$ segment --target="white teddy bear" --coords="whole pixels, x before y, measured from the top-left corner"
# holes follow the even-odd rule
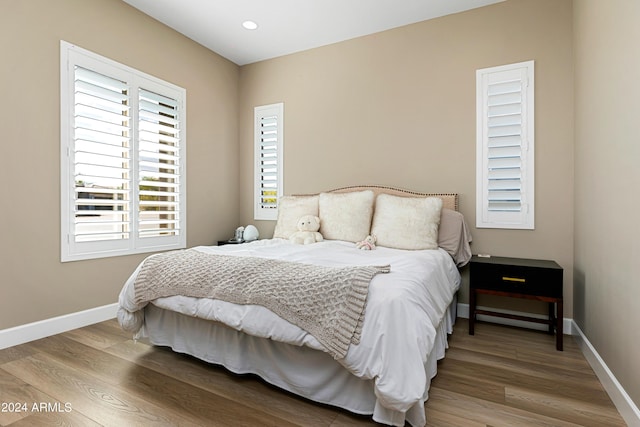
[[[296,244],[309,244],[323,241],[323,236],[318,231],[320,227],[320,221],[319,217],[311,215],[305,215],[298,220],[297,225],[298,231],[292,234],[289,238],[290,241]]]

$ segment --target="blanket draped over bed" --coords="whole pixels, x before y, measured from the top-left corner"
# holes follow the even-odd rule
[[[369,285],[375,274],[390,272],[390,266],[362,266],[330,267],[271,259],[208,254],[193,250],[182,250],[156,255],[145,260],[135,282],[135,302],[140,305],[162,297],[181,295],[200,298],[212,298],[238,304],[253,304],[265,307],[284,319],[313,335],[335,359],[344,358],[351,343],[358,344],[361,333]]]

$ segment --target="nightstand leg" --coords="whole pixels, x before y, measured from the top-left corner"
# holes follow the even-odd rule
[[[476,304],[476,294],[475,290],[471,289],[470,292],[469,315],[469,335],[474,335],[475,318]]]
[[[559,299],[556,304],[557,306],[557,311],[556,318],[557,316],[556,338],[556,347],[558,351],[563,351],[563,300]]]

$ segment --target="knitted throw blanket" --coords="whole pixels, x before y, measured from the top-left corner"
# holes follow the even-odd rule
[[[369,284],[376,274],[390,272],[390,266],[364,266],[330,267],[261,258],[209,254],[190,249],[161,254],[148,258],[144,263],[134,283],[136,304],[145,304],[157,298],[179,295],[201,298],[212,298],[238,304],[253,304],[265,307],[284,319],[313,335],[335,359],[345,357],[350,343],[358,344],[361,333]]]

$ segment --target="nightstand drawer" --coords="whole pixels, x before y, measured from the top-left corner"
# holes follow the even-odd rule
[[[492,263],[480,263],[476,262],[471,264],[470,271],[471,278],[470,283],[473,288],[551,297],[562,297],[562,276],[563,272],[561,268],[550,268],[546,265],[540,266],[534,266],[516,265]]]

